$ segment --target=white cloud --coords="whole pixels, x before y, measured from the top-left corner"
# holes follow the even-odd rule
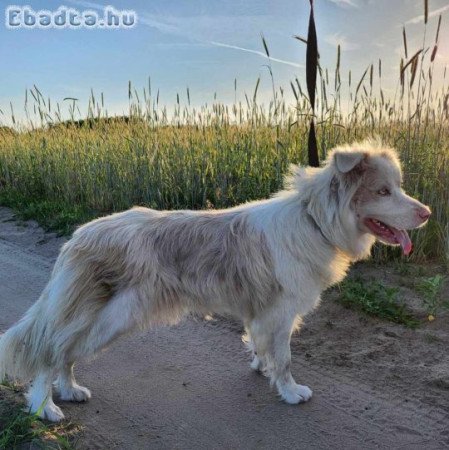
[[[346,8],[350,7],[357,8],[360,6],[352,0],[329,0],[330,2],[335,4],[340,7]]]
[[[350,42],[345,36],[339,33],[334,33],[336,34],[327,35],[325,38],[325,42],[334,47],[336,47],[340,44],[341,49],[346,51],[350,51],[358,49],[361,45],[354,43]]]
[[[174,23],[174,20],[170,20],[170,17],[166,17],[162,18],[154,15],[144,13],[139,15],[139,23],[143,24],[152,28],[154,28],[161,32],[169,34],[182,34],[182,33],[178,26]],[[68,2],[78,6],[83,7],[102,10],[107,6],[105,5],[93,2],[81,0],[68,0]]]
[[[169,35],[181,37],[189,40],[190,43],[196,43],[196,45],[211,45],[219,47],[232,49],[240,51],[254,54],[274,62],[291,66],[298,68],[304,68],[304,66],[294,62],[273,57],[268,58],[263,52],[207,39],[207,35],[215,34],[216,31],[226,29],[234,34],[234,31],[238,26],[234,17],[219,16],[215,17],[207,16],[188,17],[184,18],[173,16],[164,16],[145,13],[139,14],[139,23]],[[81,6],[99,9],[104,8],[104,5],[82,0],[67,0],[71,3]],[[331,0],[336,2],[351,3],[351,0]],[[244,19],[251,19],[251,17],[241,18]],[[188,43],[183,44],[188,45]]]
[[[172,19],[171,21],[169,17],[162,18],[154,15],[146,14],[139,14],[139,22],[149,27],[154,28],[163,33],[183,36],[181,35],[186,35],[181,29],[179,25],[175,23],[176,19]]]
[[[68,0],[68,2],[75,4],[75,5],[87,8],[98,9],[104,9],[107,5],[100,4],[88,1],[78,0]]]
[[[144,13],[139,15],[139,23],[158,30],[162,33],[186,38],[197,43],[197,45],[211,45],[224,48],[228,48],[254,54],[278,63],[300,68],[304,67],[303,65],[290,61],[272,57],[268,58],[266,54],[260,51],[250,49],[242,47],[214,41],[207,41],[201,38],[201,33],[193,31],[195,22],[204,31],[212,29],[216,29],[216,22],[221,19],[223,23],[223,17],[214,18],[210,17],[201,17],[183,19],[178,17],[162,16],[153,15],[153,14]],[[68,0],[72,3],[82,6],[94,8],[98,9],[103,8],[103,5],[91,2],[80,0]],[[338,0],[345,2],[352,0]]]
[[[439,15],[447,11],[449,11],[449,5],[447,5],[443,7],[433,11],[429,12],[428,17],[431,18],[435,16]],[[420,15],[413,18],[407,21],[406,24],[417,24],[421,22],[424,22],[424,15]]]

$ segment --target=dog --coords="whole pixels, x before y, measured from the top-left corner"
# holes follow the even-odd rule
[[[322,168],[292,168],[284,190],[266,200],[250,202],[230,209],[199,211],[160,211],[139,207],[98,219],[81,226],[62,248],[47,285],[38,300],[18,323],[0,338],[0,379],[8,378],[32,381],[27,397],[29,410],[53,422],[64,419],[63,411],[52,401],[53,379],[63,401],[87,401],[91,395],[88,389],[77,384],[73,372],[74,362],[95,354],[119,337],[135,329],[176,323],[187,314],[230,316],[243,322],[253,356],[251,367],[266,374],[285,402],[295,404],[309,400],[313,392],[307,387],[296,383],[291,374],[290,337],[305,315],[318,305],[322,291],[343,279],[351,263],[368,257],[376,239],[388,245],[401,246],[404,254],[411,253],[412,244],[406,230],[417,228],[427,222],[431,214],[429,208],[404,193],[399,159],[395,151],[372,140],[332,150]]]

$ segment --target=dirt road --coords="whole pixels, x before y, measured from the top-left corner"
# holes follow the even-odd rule
[[[241,342],[239,325],[224,321],[187,321],[176,327],[159,329],[123,339],[93,361],[80,363],[77,368],[77,378],[93,392],[92,400],[86,404],[62,404],[66,417],[85,426],[77,446],[81,449],[375,449],[437,449],[449,447],[449,372],[446,355],[447,333],[438,328],[416,332],[362,317],[328,300],[306,322],[302,335],[295,337],[292,344],[293,360],[292,370],[298,382],[309,385],[315,394],[309,403],[297,406],[284,405],[269,388],[267,379],[250,371],[248,357]],[[0,332],[11,326],[37,298],[44,285],[63,239],[44,233],[35,223],[17,224],[9,210],[0,208]],[[425,345],[421,343],[429,332],[437,337]]]

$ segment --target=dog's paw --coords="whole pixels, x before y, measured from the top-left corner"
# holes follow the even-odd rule
[[[250,365],[251,369],[258,372],[262,372],[263,367],[262,363],[258,357],[259,356],[254,356],[254,357]]]
[[[37,407],[34,405],[30,405],[26,412],[31,412],[29,413],[35,414],[40,418],[48,420],[52,422],[58,422],[62,421],[65,417],[61,409],[52,401],[48,401],[44,406]]]
[[[56,404],[52,403],[50,404],[45,406],[44,410],[43,411],[44,418],[52,422],[58,422],[62,421],[65,417],[61,409]]]
[[[312,391],[309,387],[301,385],[294,383],[290,384],[282,384],[284,385],[277,384],[279,394],[283,400],[287,403],[292,404],[296,404],[308,401],[312,396]]]
[[[76,384],[69,387],[60,387],[59,392],[60,390],[60,399],[65,401],[78,402],[84,402],[88,401],[91,397],[91,392],[86,388]]]

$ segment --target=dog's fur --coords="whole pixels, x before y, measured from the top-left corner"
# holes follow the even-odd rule
[[[401,230],[415,228],[423,224],[430,214],[429,209],[402,192],[400,166],[395,152],[378,144],[367,142],[333,150],[324,167],[319,169],[293,168],[286,190],[267,200],[249,203],[228,210],[161,212],[144,208],[136,208],[93,221],[79,228],[61,250],[48,284],[39,299],[18,323],[0,338],[0,380],[6,375],[33,381],[28,396],[29,408],[54,422],[65,417],[52,400],[52,380],[58,374],[57,386],[63,400],[86,401],[90,396],[89,390],[77,385],[73,375],[73,362],[96,353],[119,336],[137,328],[146,328],[152,325],[175,323],[188,313],[228,315],[243,321],[254,358],[251,367],[266,372],[286,403],[297,403],[308,400],[312,394],[310,388],[295,383],[290,371],[290,336],[303,317],[318,304],[321,291],[343,279],[351,262],[368,257],[376,238],[363,221],[370,217]]]

